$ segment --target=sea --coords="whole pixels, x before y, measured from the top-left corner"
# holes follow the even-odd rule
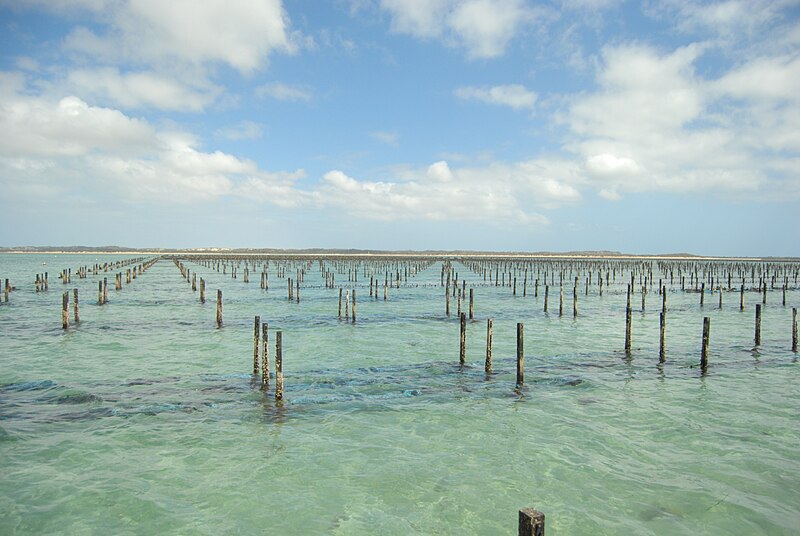
[[[517,535],[518,510],[532,507],[546,514],[546,535],[800,535],[800,366],[791,346],[792,311],[800,301],[796,280],[789,279],[784,301],[781,279],[764,295],[748,277],[741,311],[739,281],[722,283],[722,308],[714,281],[707,285],[702,307],[694,285],[654,268],[642,309],[640,273],[635,275],[631,303],[631,350],[624,351],[629,265],[611,259],[590,269],[580,265],[563,280],[550,261],[531,261],[526,281],[518,270],[516,294],[501,263],[502,286],[462,258],[433,258],[417,262],[406,276],[407,261],[368,258],[272,258],[267,269],[269,290],[259,284],[266,260],[211,262],[184,257],[179,262],[207,286],[205,304],[172,258],[162,258],[116,291],[115,276],[154,257],[146,254],[138,264],[116,267],[134,254],[0,254],[0,279],[14,287],[0,309],[0,535],[272,534],[277,535]],[[442,272],[445,262],[474,295],[474,316],[466,321],[465,363],[461,364],[458,301],[453,294],[447,316]],[[255,315],[268,325],[271,378],[266,385],[253,372]],[[275,398],[275,339],[282,335],[283,399]],[[356,293],[356,320],[339,315],[339,289]],[[665,361],[659,359],[660,314],[664,303],[656,279],[666,288]],[[524,383],[517,384],[517,324],[523,324]],[[485,372],[488,318],[493,320],[493,371]],[[710,318],[707,369],[700,367],[704,317]],[[288,278],[296,279],[301,268],[300,300],[288,300]],[[755,305],[762,307],[761,342],[754,344]],[[62,298],[69,291],[70,326],[62,327]],[[223,323],[216,324],[216,289],[223,292]],[[108,303],[98,304],[98,281],[108,282]],[[596,272],[614,272],[600,295]],[[48,290],[36,291],[36,276],[48,272]],[[578,275],[578,316],[573,316],[574,275]],[[549,308],[544,312],[544,271],[548,270]],[[80,322],[73,321],[74,289],[78,289]],[[370,295],[370,276],[380,281],[376,298]],[[69,283],[58,278],[61,270],[72,271]],[[395,285],[383,292],[388,270]]]

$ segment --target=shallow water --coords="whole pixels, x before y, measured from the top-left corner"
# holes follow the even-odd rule
[[[270,291],[260,290],[257,272],[249,283],[190,262],[186,265],[207,281],[208,301],[203,305],[171,260],[163,259],[120,291],[113,290],[114,271],[78,280],[76,267],[129,257],[106,255],[0,255],[0,277],[18,287],[0,309],[0,534],[16,534],[515,534],[518,508],[534,506],[547,514],[547,535],[620,534],[796,534],[800,521],[800,436],[797,354],[790,352],[791,307],[799,305],[800,291],[791,288],[782,307],[780,291],[770,291],[764,311],[761,346],[753,345],[753,310],[761,295],[748,291],[745,312],[739,312],[739,292],[724,293],[723,309],[718,309],[718,294],[707,294],[701,310],[698,294],[668,290],[667,364],[657,367],[660,297],[653,292],[641,313],[638,293],[633,298],[633,351],[624,355],[625,282],[622,276],[600,297],[595,286],[586,297],[581,285],[578,319],[572,319],[572,287],[565,287],[563,318],[558,316],[558,292],[551,287],[549,314],[543,313],[543,286],[537,297],[493,286],[457,263],[456,268],[475,290],[475,321],[467,324],[467,366],[458,367],[459,327],[453,298],[451,318],[445,316],[439,261],[389,294],[389,301],[369,299],[368,278],[347,284],[347,273],[336,273],[337,289],[326,289],[315,263],[307,274],[299,304],[286,300],[286,281],[270,270]],[[283,331],[285,400],[278,404],[252,380],[253,315],[269,323],[273,357],[275,330]],[[358,287],[358,320],[354,325],[337,319],[338,285]],[[61,330],[61,292],[79,288],[82,322]],[[516,321],[525,324],[525,387],[515,388]],[[710,368],[704,377],[698,367],[703,315],[711,318]],[[494,373],[483,372],[487,316],[494,319]],[[109,278],[109,305],[97,306],[97,279]],[[224,292],[224,326],[215,327],[215,289]],[[49,271],[50,291],[35,293],[35,274]],[[63,286],[55,274],[72,267],[72,283]]]

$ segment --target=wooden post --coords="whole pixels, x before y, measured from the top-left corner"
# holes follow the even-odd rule
[[[223,317],[222,313],[223,309],[223,301],[222,292],[219,288],[217,291],[216,315],[216,322],[218,327],[222,326]]]
[[[446,316],[450,316],[450,289],[449,276],[448,278],[448,282],[446,288]]]
[[[474,319],[474,301],[473,288],[470,288],[469,293],[469,319],[472,320]]]
[[[102,281],[98,281],[98,305],[103,305],[103,285]]]
[[[563,289],[563,285],[560,286],[559,303],[559,317],[563,316],[563,296],[564,294]]]
[[[486,353],[485,364],[485,373],[492,373],[492,326],[493,322],[490,317],[487,321]]]
[[[524,382],[524,342],[524,328],[523,323],[517,323],[517,387],[522,386]]]
[[[704,281],[701,285],[700,296],[700,307],[703,307],[704,305],[705,286],[705,282]]]
[[[706,372],[708,361],[708,350],[710,331],[710,317],[704,317],[703,322],[703,331],[701,353],[701,368],[704,373]]]
[[[264,322],[262,325],[262,341],[263,345],[262,352],[262,388],[266,389],[268,385],[270,372],[269,355],[268,323]]]
[[[797,309],[795,306],[792,310],[792,351],[797,353],[798,349],[798,339],[797,316]]]
[[[548,312],[549,289],[549,285],[545,284],[545,290],[544,305],[543,312],[546,313]]]
[[[719,287],[719,309],[722,309],[723,303],[723,291],[722,287]]]
[[[466,350],[466,313],[460,313],[460,341],[459,362],[462,367],[465,364]]]
[[[342,315],[342,296],[343,290],[341,286],[339,290],[338,312],[338,318],[341,319]]]
[[[79,306],[78,289],[74,287],[73,291],[73,295],[74,319],[75,323],[79,323]]]
[[[349,311],[350,297],[350,292],[349,288],[346,292],[345,297],[345,317],[346,321],[349,321],[350,317]]]
[[[355,287],[352,292],[352,322],[355,323],[356,321],[356,292]]]
[[[108,289],[107,278],[104,277],[103,282],[103,303],[106,304],[108,303]]]
[[[573,289],[573,318],[577,318],[578,316],[578,288],[577,283],[576,283]]]
[[[664,363],[666,358],[665,349],[665,334],[666,314],[663,310],[660,314],[660,335],[659,339],[660,341],[659,362]]]
[[[755,319],[755,332],[754,339],[755,345],[760,345],[761,341],[761,313],[762,309],[761,304],[756,304]]]
[[[743,283],[740,288],[740,311],[744,311],[744,293],[745,287]]]
[[[276,334],[276,354],[275,358],[276,374],[276,384],[275,397],[276,401],[281,401],[283,398],[283,389],[284,383],[282,361],[282,331],[278,331]]]
[[[205,281],[202,277],[200,280],[200,301],[203,305],[204,304],[206,300],[205,295]]]
[[[519,509],[518,536],[545,536],[545,514],[532,508]]]
[[[632,316],[632,312],[630,303],[631,299],[631,287],[628,283],[627,292],[626,319],[625,334],[625,350],[626,354],[629,354],[631,350],[631,338]]]
[[[256,377],[259,373],[259,349],[260,343],[259,339],[260,333],[260,316],[256,315],[254,318],[254,348],[253,369],[253,373]]]
[[[300,279],[299,277],[296,283],[296,303],[300,303]]]
[[[69,325],[69,291],[63,293],[62,298],[62,329],[66,330]]]

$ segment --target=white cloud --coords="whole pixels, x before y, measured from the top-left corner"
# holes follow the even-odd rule
[[[216,130],[217,136],[231,140],[252,140],[261,138],[263,134],[263,126],[262,124],[247,120],[226,128]]]
[[[468,56],[473,59],[498,57],[504,53],[510,41],[514,39],[521,28],[536,18],[536,12],[522,0],[381,0],[381,7],[391,15],[391,27],[393,31],[425,39],[443,39],[449,43],[454,43],[466,49]]]
[[[120,73],[117,68],[103,68],[99,69],[83,69],[72,71],[69,75],[67,81],[68,86],[76,90],[79,94],[130,109],[145,108],[154,108],[173,111],[182,111],[199,112],[206,108],[220,92],[219,88],[206,84],[204,88],[192,88],[174,79],[151,72]]]
[[[707,47],[692,45],[663,54],[641,44],[606,47],[597,75],[598,91],[573,97],[564,120],[570,129],[572,139],[565,147],[584,159],[586,185],[594,187],[603,198],[616,199],[629,192],[661,191],[678,193],[711,192],[724,196],[774,196],[774,188],[779,187],[796,196],[798,180],[800,141],[796,126],[800,120],[800,87],[797,81],[800,76],[800,61],[786,57],[755,58],[736,67],[716,79],[705,79],[695,72],[695,63]]]
[[[533,16],[522,0],[470,0],[456,4],[448,21],[448,25],[459,38],[467,49],[469,56],[473,58],[492,58],[502,55],[511,39],[515,36],[520,26],[527,22]]]
[[[275,82],[262,85],[255,89],[256,95],[260,97],[268,97],[282,101],[310,101],[312,97],[311,91],[306,87]]]
[[[439,161],[430,165],[427,170],[426,177],[437,182],[448,182],[453,179],[453,175],[446,161]]]
[[[537,98],[537,94],[518,84],[502,85],[485,88],[473,87],[469,86],[456,89],[455,94],[460,98],[467,100],[475,100],[492,104],[508,106],[516,110],[528,109],[529,110],[534,110]]]
[[[83,156],[95,152],[116,152],[124,154],[139,154],[152,150],[155,145],[154,130],[147,122],[129,117],[116,110],[91,106],[75,96],[66,97],[56,102],[51,102],[35,97],[15,96],[10,99],[6,98],[0,112],[0,155],[12,157],[31,157]]]
[[[358,180],[337,169],[324,174],[323,185],[314,193],[318,203],[343,209],[360,218],[385,221],[412,220],[442,221],[449,220],[490,222],[494,224],[520,224],[534,226],[547,225],[547,217],[531,209],[537,207],[549,209],[579,201],[581,196],[570,180],[581,180],[574,166],[566,162],[540,160],[510,164],[493,164],[483,167],[451,169],[445,161],[436,162],[424,169],[405,171],[401,179],[380,181]]]
[[[103,20],[110,20],[106,34],[98,34],[84,27],[75,29],[65,42],[71,49],[98,58],[112,58],[143,62],[152,65],[224,63],[244,73],[250,73],[264,65],[270,54],[277,51],[291,53],[296,49],[289,27],[289,21],[279,0],[243,0],[231,3],[223,0],[208,0],[201,2],[189,0],[172,0],[168,3],[157,0],[131,0],[109,5],[102,13]]]
[[[370,136],[385,144],[393,147],[397,147],[399,142],[399,133],[392,131],[375,131],[370,133]]]
[[[127,200],[172,203],[213,200],[226,195],[250,196],[240,185],[246,182],[273,189],[270,197],[260,200],[280,205],[292,201],[295,196],[291,187],[287,188],[287,175],[266,173],[251,161],[220,151],[200,151],[194,137],[185,133],[158,130],[147,121],[130,117],[115,109],[91,106],[79,98],[72,96],[57,100],[27,95],[22,76],[0,75],[0,95],[4,104],[0,108],[0,190],[11,192],[33,192],[56,194],[63,191],[90,191],[96,196],[112,195]]]

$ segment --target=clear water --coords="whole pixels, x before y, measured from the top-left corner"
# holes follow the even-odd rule
[[[467,325],[467,367],[458,367],[459,327],[454,299],[451,318],[445,316],[439,261],[389,294],[389,301],[369,300],[368,277],[358,280],[358,319],[355,325],[337,319],[339,283],[347,287],[347,274],[336,274],[336,289],[326,289],[315,264],[307,274],[299,304],[286,300],[286,282],[271,268],[269,292],[261,291],[257,273],[247,282],[189,262],[188,267],[207,280],[208,301],[203,305],[171,260],[162,260],[120,291],[113,290],[114,272],[77,279],[76,267],[128,257],[85,255],[1,255],[0,276],[18,287],[0,309],[0,534],[516,534],[517,509],[534,506],[547,514],[547,535],[650,534],[797,534],[800,529],[800,369],[791,347],[791,307],[799,305],[800,291],[791,288],[782,307],[780,291],[770,291],[764,310],[761,347],[753,348],[753,316],[760,294],[747,292],[745,312],[739,312],[739,292],[726,293],[721,311],[717,294],[708,294],[701,310],[698,294],[668,291],[667,364],[657,367],[660,297],[651,293],[643,313],[638,293],[633,300],[633,349],[629,359],[624,355],[625,276],[598,296],[597,286],[579,294],[580,317],[572,319],[572,288],[565,288],[565,314],[558,316],[558,292],[551,289],[549,314],[543,313],[543,294],[492,286],[457,263],[458,276],[474,286],[476,319]],[[285,400],[279,405],[252,380],[253,316],[269,322],[273,357],[275,330],[284,332]],[[82,322],[61,330],[61,292],[79,288]],[[516,321],[525,323],[525,387],[515,389]],[[698,369],[703,316],[711,316],[710,368],[704,377]],[[487,316],[494,319],[494,374],[483,373]],[[97,279],[109,277],[109,305],[97,306]],[[224,327],[215,327],[215,289],[224,292]],[[50,291],[35,293],[35,274],[49,271]],[[72,284],[62,285],[55,275],[63,268],[73,269]]]

